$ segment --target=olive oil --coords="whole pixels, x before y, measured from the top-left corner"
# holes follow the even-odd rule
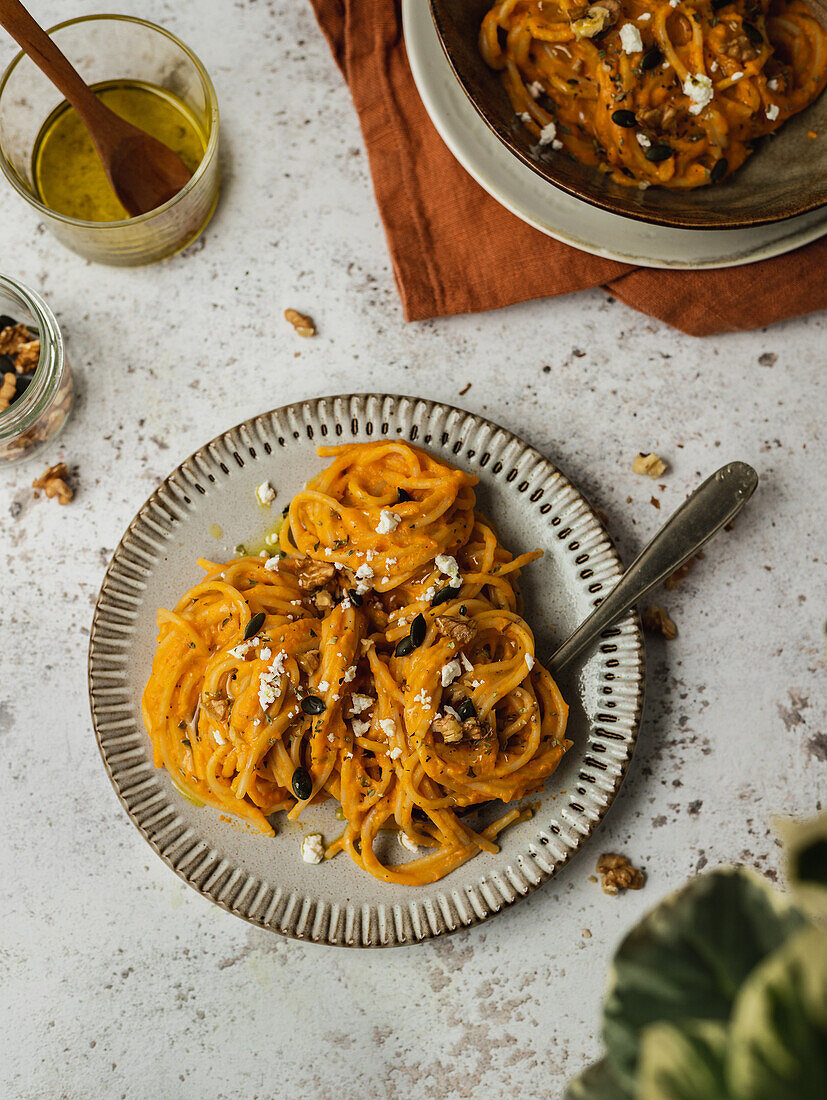
[[[49,209],[66,216],[93,222],[110,222],[125,219],[129,216],[113,192],[88,132],[74,109],[65,101],[52,112],[41,129],[33,151],[33,178],[38,197]],[[122,118],[157,138],[178,154],[193,173],[198,166],[206,150],[206,136],[200,123],[188,106],[170,91],[148,83],[128,80],[112,80],[91,86],[101,101]]]

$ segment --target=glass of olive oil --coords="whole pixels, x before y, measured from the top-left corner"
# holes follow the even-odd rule
[[[218,137],[219,123],[215,89],[201,62],[183,43],[164,29],[134,17],[102,15],[71,20],[54,27],[49,33],[98,96],[116,113],[161,140],[179,154],[193,174],[187,186],[166,204],[142,216],[130,218],[114,195],[88,133],[74,110],[26,55],[18,54],[0,81],[0,170],[64,244],[93,261],[130,267],[160,261],[190,244],[203,230],[216,207],[219,183]]]

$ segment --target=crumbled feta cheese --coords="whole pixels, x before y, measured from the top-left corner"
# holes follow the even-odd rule
[[[768,120],[772,121],[776,120],[779,116],[779,106],[775,104],[767,105],[766,112],[766,116]]]
[[[397,563],[398,559],[394,557],[390,557],[386,559],[386,569],[392,569]]]
[[[530,113],[526,111],[519,113],[519,117],[523,123],[527,124],[532,121],[532,117]]]
[[[532,670],[535,664],[535,658],[532,654],[526,653],[525,656],[525,662],[530,672]]]
[[[225,744],[225,740],[223,738],[218,732],[218,731],[214,729],[213,734],[214,739],[220,747]]]
[[[622,48],[627,55],[631,55],[643,51],[643,43],[639,29],[632,23],[626,22],[620,29],[620,40]]]
[[[644,180],[638,182],[638,189],[643,190],[648,189],[650,185],[649,181]]]
[[[266,545],[270,547],[278,546],[279,542],[279,536],[278,532],[271,532],[266,535],[264,540]]]
[[[252,639],[243,641],[233,648],[229,650],[229,655],[237,659],[242,659],[246,654],[255,644],[255,639]]]
[[[733,83],[739,81],[745,75],[743,71],[739,71],[731,75],[730,79]]]
[[[354,714],[359,714],[368,709],[375,703],[375,698],[361,694],[353,694],[351,698],[351,706]]]
[[[262,505],[269,506],[275,499],[276,493],[268,480],[258,485],[256,489],[256,495],[258,500]]]
[[[537,99],[544,91],[542,83],[538,81],[535,81],[527,85],[527,89],[532,98]]]
[[[286,652],[280,651],[276,656],[269,668],[260,674],[258,698],[262,709],[266,711],[278,696],[276,689],[279,677],[285,673],[284,662],[288,656]]]
[[[326,692],[330,689],[330,684],[327,680],[323,680],[318,683],[317,688],[318,692]]]
[[[395,530],[401,522],[401,517],[396,513],[386,508],[381,510],[379,522],[375,529],[376,533],[383,534],[389,533]]]
[[[779,81],[776,76],[768,81],[767,85],[769,89],[775,91],[779,89]]]
[[[368,720],[364,720],[356,718],[352,718],[351,725],[354,734],[357,736],[363,736],[371,729],[371,722]]]
[[[693,74],[689,73],[683,85],[683,91],[690,99],[692,103],[689,109],[689,114],[698,115],[713,99],[713,87],[711,79],[704,74]]]
[[[465,671],[469,672],[473,672],[473,665],[464,652],[460,652],[460,660]]]
[[[386,737],[390,738],[396,735],[396,726],[394,721],[388,718],[379,720],[379,725]]]
[[[414,852],[418,851],[418,845],[404,832],[400,831],[398,836],[400,844],[409,851]]]
[[[669,4],[671,8],[676,8],[680,5],[680,0],[669,0]]]
[[[372,568],[366,564],[358,567],[354,575],[356,582],[356,591],[358,595],[363,595],[369,591],[372,586],[370,582],[374,579],[375,574]]]
[[[421,599],[430,603],[430,602],[434,597],[437,591],[436,586],[431,586],[422,594]]]
[[[651,146],[651,141],[645,134],[641,133],[636,133],[636,138],[641,147],[645,149]]]
[[[552,144],[556,137],[556,124],[552,121],[547,124],[541,131],[538,141],[538,143],[541,147]]]
[[[348,593],[345,593],[342,597],[339,605],[341,609],[345,610],[350,609],[354,606],[350,598]]]
[[[365,553],[365,557],[368,562],[372,561],[375,556],[377,552],[372,549],[368,549]]]
[[[559,150],[563,148],[563,142],[557,139],[552,141],[552,150]]]
[[[302,859],[307,863],[314,864],[318,864],[323,861],[325,850],[321,834],[310,834],[303,838],[301,848]]]
[[[402,756],[402,748],[396,746],[390,750],[389,754],[389,758],[394,761],[398,759]]]
[[[324,553],[326,557],[332,557],[333,553],[333,549],[329,547],[325,547],[324,549]]]
[[[357,669],[355,665],[351,666],[344,672],[343,679],[344,682],[351,682],[355,678]]]
[[[462,668],[458,659],[454,659],[445,664],[441,671],[441,682],[443,687],[447,687],[462,675]]]
[[[651,18],[651,13],[645,12],[637,17],[638,22],[648,22]]]
[[[442,554],[438,554],[435,559],[435,564],[440,573],[448,577],[449,581],[451,587],[460,587],[462,582],[457,561],[453,556]]]
[[[264,568],[269,571],[277,571],[279,567],[279,558],[275,556],[268,559],[264,564]]]
[[[430,708],[432,704],[431,696],[424,690],[426,689],[421,689],[413,699],[413,703],[419,703],[424,708]]]
[[[268,661],[273,653],[269,647],[265,646],[259,651],[258,656],[260,660]]]

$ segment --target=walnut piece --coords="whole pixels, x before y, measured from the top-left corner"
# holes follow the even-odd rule
[[[435,733],[441,734],[444,744],[459,742],[463,737],[462,727],[458,719],[451,715],[447,715],[434,719],[431,725],[431,730]]]
[[[645,475],[654,478],[660,477],[667,469],[666,463],[656,454],[652,453],[638,453],[633,462],[632,467],[633,472],[640,475]]]
[[[467,645],[476,636],[477,628],[475,623],[463,617],[447,616],[437,616],[434,621],[439,633],[455,642],[461,646]]]
[[[331,595],[326,589],[320,589],[313,594],[312,598],[315,608],[322,613],[329,611],[333,604],[333,600]]]
[[[14,398],[16,391],[16,375],[12,372],[6,372],[3,376],[2,386],[0,386],[0,411],[8,409]]]
[[[617,22],[620,12],[620,5],[617,0],[601,0],[588,8],[585,16],[574,20],[571,25],[576,38],[592,38]]]
[[[307,338],[314,336],[317,331],[312,318],[293,309],[286,309],[284,313],[285,319],[292,325],[299,336]]]
[[[312,591],[322,587],[330,582],[336,574],[336,569],[332,563],[324,562],[319,562],[309,558],[305,558],[296,563],[296,577],[300,588],[307,591]]]
[[[671,129],[678,113],[676,108],[670,103],[664,103],[657,106],[637,111],[637,119],[641,125],[651,129],[665,131]]]
[[[6,326],[0,330],[0,353],[12,356],[16,355],[21,347],[33,342],[32,335],[27,326],[19,322],[18,324]]]
[[[673,590],[687,575],[694,566],[696,561],[703,559],[704,555],[702,551],[700,551],[691,557],[669,576],[664,583],[664,587],[668,590]]]
[[[230,705],[228,699],[221,693],[217,693],[212,695],[208,694],[204,697],[203,708],[219,722],[226,722],[229,716],[230,710]]]
[[[644,610],[641,615],[643,628],[648,631],[661,633],[666,640],[673,640],[677,635],[677,627],[662,607],[655,605]]]
[[[464,721],[462,725],[462,736],[464,740],[477,741],[489,736],[491,731],[489,725],[477,717],[473,717]]]
[[[15,361],[15,370],[17,374],[29,373],[35,370],[38,364],[40,357],[40,341],[36,339],[19,345],[16,352]]]
[[[32,485],[35,490],[43,490],[47,498],[57,497],[58,501],[61,505],[68,504],[73,498],[74,492],[67,482],[68,470],[66,464],[62,462],[47,469],[41,477],[33,481]],[[35,491],[36,499],[39,494]]]
[[[602,877],[602,888],[605,894],[616,895],[622,889],[640,890],[644,884],[644,877],[643,872],[633,866],[626,857],[618,854],[607,853],[600,856],[597,862],[596,870]]]
[[[742,62],[746,62],[756,58],[759,52],[754,45],[744,33],[738,33],[723,46],[722,52],[727,56],[735,60]]]
[[[316,650],[310,650],[296,656],[297,663],[306,675],[310,675],[318,669],[320,662],[320,653],[317,648]]]

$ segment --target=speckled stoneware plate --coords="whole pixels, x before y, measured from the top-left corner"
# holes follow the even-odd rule
[[[719,268],[756,262],[794,250],[827,234],[827,207],[766,226],[729,230],[680,229],[633,220],[579,200],[546,180],[501,143],[471,103],[453,71],[440,42],[427,0],[403,0],[403,19],[406,49],[416,85],[430,118],[451,152],[475,180],[508,210],[546,234],[588,253],[645,267],[681,269]],[[812,147],[811,156],[824,158],[824,153]],[[761,149],[756,158],[774,150]],[[827,97],[823,97],[822,109],[827,109]]]
[[[568,733],[574,744],[542,794],[531,796],[535,817],[504,832],[499,855],[480,854],[435,885],[413,888],[382,883],[361,871],[344,855],[318,866],[302,862],[299,845],[305,832],[320,831],[329,840],[341,830],[333,803],[311,808],[300,825],[274,818],[278,835],[270,839],[180,797],[165,772],[153,768],[149,741],[141,720],[140,697],[151,668],[158,606],[170,606],[203,575],[195,559],[229,560],[237,543],[263,536],[267,522],[255,497],[255,486],[268,479],[278,492],[269,523],[325,461],[315,454],[318,444],[389,438],[407,439],[479,476],[479,506],[497,522],[506,545],[518,551],[541,546],[546,555],[524,572],[526,615],[537,636],[537,653],[549,653],[589,612],[622,572],[617,553],[588,503],[550,461],[509,432],[477,416],[423,399],[380,395],[352,395],[300,402],[244,422],[195,452],[160,485],[132,520],[107,570],[95,611],[90,643],[89,676],[92,716],[105,766],[126,811],[149,844],[182,879],[226,910],[283,935],[341,946],[389,946],[415,943],[484,921],[528,894],[555,873],[590,837],[611,803],[627,768],[642,713],[644,655],[638,617],[630,613],[561,684],[572,709]],[[392,846],[395,861],[406,857],[394,834],[386,833],[379,842]]]

